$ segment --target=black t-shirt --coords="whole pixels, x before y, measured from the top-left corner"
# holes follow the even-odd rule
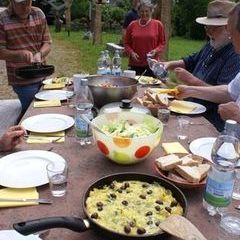
[[[123,28],[127,28],[129,24],[133,21],[138,19],[139,17],[137,11],[135,9],[131,9],[126,15],[124,19],[123,26]]]

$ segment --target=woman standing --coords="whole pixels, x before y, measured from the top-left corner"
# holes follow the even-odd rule
[[[153,76],[152,72],[148,66],[147,59],[148,52],[151,56],[151,58],[156,58],[154,59],[159,60],[160,54],[164,49],[166,42],[165,37],[164,28],[161,22],[152,18],[152,14],[154,9],[154,5],[152,4],[150,0],[141,0],[138,9],[139,14],[140,18],[132,22],[127,28],[125,39],[125,50],[129,57],[129,69],[135,70],[137,75],[141,75],[147,68],[145,75],[149,76]]]

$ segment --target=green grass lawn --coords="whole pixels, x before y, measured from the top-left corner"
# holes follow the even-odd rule
[[[103,32],[102,37],[102,44],[98,44],[94,45],[91,40],[83,40],[83,32],[71,32],[69,38],[65,31],[58,33],[54,32],[54,28],[50,26],[50,29],[53,41],[58,43],[57,45],[67,49],[72,52],[71,57],[71,62],[67,62],[64,64],[70,64],[70,66],[72,62],[77,62],[79,67],[79,71],[83,71],[88,72],[92,74],[96,73],[96,64],[101,50],[105,50],[107,42],[111,42],[118,43],[120,38],[120,33],[113,33]],[[173,37],[170,41],[169,46],[169,60],[177,59],[181,58],[186,55],[199,50],[203,46],[203,41],[199,41],[189,40],[177,37]],[[126,69],[128,60],[126,56],[122,60],[123,64],[122,65],[122,69]],[[170,76],[175,81],[173,75]]]

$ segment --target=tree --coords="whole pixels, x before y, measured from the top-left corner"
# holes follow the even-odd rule
[[[65,28],[67,32],[68,30],[68,34],[70,33],[71,25],[71,7],[73,0],[64,0],[65,6],[65,14],[66,24]]]

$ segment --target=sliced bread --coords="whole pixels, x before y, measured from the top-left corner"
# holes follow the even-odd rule
[[[198,183],[200,181],[201,177],[201,175],[198,169],[198,167],[194,166],[195,167],[188,166],[184,166],[178,165],[175,169],[176,173],[177,172],[184,178],[188,181],[194,183]]]
[[[198,169],[198,170],[200,174],[200,181],[207,176],[207,174],[210,169],[211,165],[206,163],[204,164],[199,164]]]
[[[184,166],[198,166],[199,162],[195,160],[193,160],[193,158],[192,154],[189,154],[185,156],[181,158],[180,158],[182,162],[181,165]]]
[[[156,159],[156,162],[159,168],[166,171],[172,170],[174,168],[179,164],[181,163],[181,158],[180,160],[178,156],[174,154],[172,154],[162,157],[158,157],[160,158]]]

